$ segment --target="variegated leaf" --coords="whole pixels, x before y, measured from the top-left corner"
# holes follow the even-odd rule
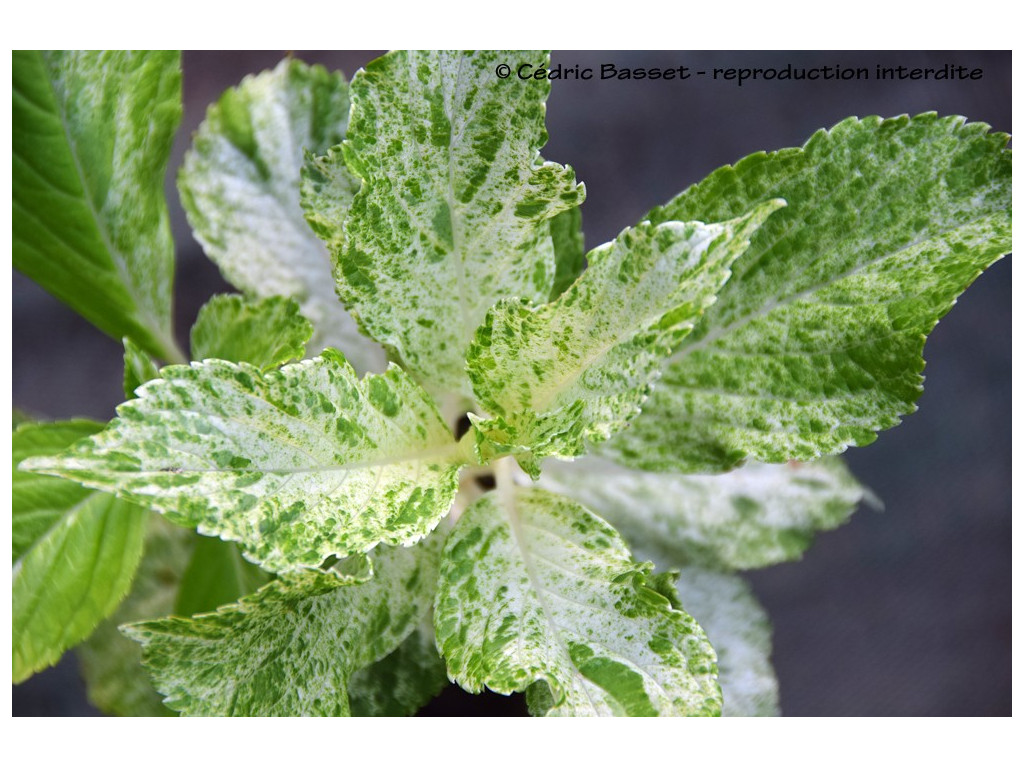
[[[716,569],[757,568],[799,558],[809,545],[817,531],[830,530],[846,522],[860,502],[877,503],[873,495],[858,483],[837,457],[808,463],[766,464],[752,463],[725,474],[704,476],[634,471],[598,457],[584,457],[574,462],[550,461],[545,463],[540,486],[570,496],[609,522],[626,538],[637,557],[654,560],[659,566],[673,568],[697,564]]]
[[[669,600],[654,587],[649,565],[634,562],[623,540],[608,524],[569,499],[541,490],[518,490],[504,487],[481,498],[465,512],[450,536],[443,555],[435,612],[437,639],[452,678],[471,693],[487,688],[500,693],[520,692],[538,681],[548,689],[530,692],[533,706],[554,715],[719,715],[721,698],[716,681],[715,655],[699,625],[687,614],[672,608]]]
[[[325,589],[320,575],[306,574],[272,581],[254,595],[212,613],[190,619],[170,618],[127,626],[124,631],[143,646],[143,659],[167,705],[188,715],[241,715],[246,716],[349,715],[348,684],[353,673],[396,650],[428,611],[433,595],[442,536],[435,535],[413,548],[379,548],[373,552],[375,571],[372,580]]]
[[[345,219],[318,225],[318,232],[327,237],[333,254],[339,293],[363,326],[431,390],[471,393],[464,371],[466,351],[474,331],[496,299],[513,296],[545,302],[551,293],[556,269],[549,219],[582,203],[583,191],[569,168],[542,161],[538,152],[546,140],[544,117],[549,82],[542,80],[499,79],[493,71],[503,60],[499,52],[395,52],[375,60],[353,78],[351,121],[343,148],[344,162],[363,183]],[[335,207],[333,197],[321,204],[315,197],[306,201],[308,211]],[[530,60],[545,60],[538,52]]]
[[[688,333],[728,278],[731,264],[746,249],[751,235],[782,202],[769,201],[743,217],[720,224],[668,222],[660,225],[644,224],[624,231],[616,240],[590,252],[586,272],[555,301],[536,308],[514,299],[500,301],[487,315],[470,348],[467,369],[479,402],[496,418],[475,423],[482,436],[506,453],[518,446],[535,459],[547,455],[574,456],[584,453],[584,440],[595,442],[606,439],[638,413],[660,371],[663,360]]]
[[[723,696],[723,716],[738,717],[762,716],[767,717],[779,715],[778,683],[771,662],[771,625],[765,612],[742,577],[693,567],[681,568],[677,584],[682,606],[701,624],[718,656],[719,681]]]
[[[164,173],[181,113],[181,70],[177,51],[14,51],[13,56],[13,265],[116,340],[129,336],[150,355],[177,362],[183,358],[175,343],[171,324],[174,252],[164,191]]]
[[[719,170],[648,216],[653,223],[690,217],[729,218],[765,198],[783,197],[789,205],[758,231],[716,303],[674,355],[640,419],[600,450],[615,459],[646,469],[712,472],[734,467],[749,456],[764,461],[806,460],[872,442],[878,431],[897,425],[901,415],[912,412],[922,390],[923,348],[926,336],[974,278],[1011,248],[1011,157],[1004,134],[990,133],[987,125],[927,114],[916,117],[850,119],[814,135],[803,148],[757,154]]]
[[[275,572],[316,567],[327,557],[368,551],[378,543],[409,544],[426,535],[448,511],[457,486],[459,455],[454,439],[427,395],[397,367],[359,380],[341,355],[329,349],[320,357],[264,373],[250,365],[213,360],[162,369],[161,378],[140,388],[140,398],[120,406],[111,427],[61,456],[30,460],[24,467],[65,477],[139,501],[204,534],[241,542],[248,558]]]
[[[169,524],[157,515],[150,515],[144,555],[130,593],[110,619],[102,623],[88,640],[77,648],[89,700],[105,713],[123,716],[162,716],[178,714],[165,707],[142,664],[142,648],[119,632],[119,626],[174,615],[185,617],[198,612],[209,612],[233,602],[254,591],[267,580],[267,574],[240,560],[234,543],[199,536],[194,532]],[[344,583],[360,583],[372,575],[368,558],[360,556],[344,563],[347,568],[319,578],[329,589]]]
[[[304,356],[305,346],[312,334],[313,328],[309,321],[299,313],[298,304],[280,296],[251,302],[238,295],[218,295],[210,299],[200,311],[191,332],[192,357],[197,360],[213,358],[235,362],[246,362],[265,370]]]
[[[273,70],[246,78],[238,87],[228,90],[209,110],[185,158],[179,181],[182,203],[196,237],[232,284],[254,297],[265,298],[278,295],[294,298],[317,329],[310,346],[315,353],[327,346],[339,347],[358,371],[384,369],[383,350],[360,333],[334,293],[329,254],[304,220],[299,191],[304,152],[324,153],[344,138],[349,115],[349,89],[342,75],[288,57]]]

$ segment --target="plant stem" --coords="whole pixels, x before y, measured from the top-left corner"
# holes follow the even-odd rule
[[[516,466],[514,457],[507,456],[494,462],[493,466],[497,493],[501,507],[514,515],[515,506],[515,492],[516,484],[514,479]]]
[[[178,344],[173,334],[160,339],[165,361],[169,364],[188,364],[189,360]]]

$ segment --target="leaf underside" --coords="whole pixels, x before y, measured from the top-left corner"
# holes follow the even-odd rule
[[[754,596],[751,589],[741,577],[694,567],[680,569],[677,585],[682,606],[701,624],[718,656],[719,681],[723,696],[723,717],[779,716],[778,684],[771,663],[771,628],[767,615]]]
[[[555,273],[549,300],[554,301],[581,275],[586,266],[584,233],[582,229],[582,215],[580,206],[560,212],[550,220],[551,234],[555,260]]]
[[[723,570],[758,568],[799,558],[811,543],[817,531],[830,530],[846,522],[861,501],[877,504],[872,494],[857,483],[839,458],[830,457],[809,463],[792,462],[779,465],[752,463],[722,475],[685,475],[632,470],[597,457],[585,457],[572,462],[550,461],[544,464],[540,486],[570,496],[612,524],[629,543],[636,558],[653,560],[659,567],[671,569],[693,564]]]
[[[150,356],[130,338],[126,336],[122,340],[124,348],[124,361],[123,388],[126,398],[135,398],[135,390],[143,384],[159,376],[159,372],[156,364]]]
[[[269,579],[269,574],[243,559],[235,543],[214,538],[198,536],[194,542],[190,558],[180,577],[173,613],[179,616],[187,616],[214,611],[219,607],[233,602],[258,590]],[[137,618],[160,618],[153,616]]]

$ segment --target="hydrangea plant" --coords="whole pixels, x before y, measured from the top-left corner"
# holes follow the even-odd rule
[[[24,680],[78,644],[92,700],[118,714],[263,715],[390,715],[415,713],[451,679],[467,691],[524,692],[537,715],[771,715],[777,707],[766,618],[737,572],[797,558],[817,531],[838,526],[868,494],[834,455],[870,441],[916,407],[926,335],[979,273],[1010,250],[1011,157],[1006,136],[959,117],[850,118],[793,149],[756,154],[714,172],[606,243],[584,253],[580,211],[585,192],[571,168],[542,159],[548,81],[495,75],[508,56],[498,52],[392,52],[346,79],[292,58],[226,92],[207,114],[178,175],[181,199],[197,239],[240,294],[215,297],[198,313],[186,358],[171,333],[173,249],[161,183],[181,110],[179,58],[173,53],[23,53],[14,56],[14,265],[124,345],[126,400],[113,421],[25,422],[14,429],[14,680]]]

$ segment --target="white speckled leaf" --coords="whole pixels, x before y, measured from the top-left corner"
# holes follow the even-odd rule
[[[329,149],[322,155],[307,153],[301,170],[300,203],[309,227],[323,242],[328,251],[336,253],[344,249],[345,238],[344,225],[353,201],[361,186],[361,181],[350,172],[346,166],[341,147],[337,146]]]
[[[612,524],[630,544],[637,558],[652,560],[664,568],[698,564],[713,568],[738,569],[757,568],[799,558],[810,544],[816,531],[833,529],[846,522],[860,502],[877,503],[871,493],[859,485],[838,457],[808,463],[766,464],[752,463],[725,474],[704,476],[634,471],[598,457],[584,457],[574,462],[550,461],[544,464],[540,486],[570,496]]]
[[[524,446],[536,459],[547,455],[574,456],[584,453],[584,441],[603,441],[638,413],[666,357],[688,333],[728,278],[730,265],[746,248],[752,233],[782,202],[772,200],[739,219],[719,224],[669,222],[659,225],[643,224],[622,232],[616,240],[590,252],[586,272],[555,301],[536,308],[515,299],[502,300],[491,309],[474,337],[466,367],[479,403],[496,418],[475,423],[481,436],[509,451],[509,446]],[[486,457],[488,446],[480,448]]]
[[[143,645],[143,659],[167,705],[189,716],[287,716],[329,716],[349,714],[348,681],[354,672],[394,651],[428,613],[433,595],[442,536],[435,535],[413,548],[378,548],[373,554],[375,573],[370,581],[324,590],[321,575],[305,574],[272,581],[254,595],[215,612],[190,619],[172,618],[126,626],[125,634]]]
[[[23,424],[13,433],[12,524],[12,650],[14,683],[22,682],[36,672],[57,662],[65,651],[85,639],[100,622],[114,611],[129,589],[142,553],[146,511],[112,496],[84,488],[70,481],[17,471],[18,464],[27,458],[52,456],[104,427],[92,421],[77,420],[65,422]]]
[[[701,624],[718,656],[719,681],[723,696],[723,717],[779,716],[778,684],[771,662],[771,626],[767,616],[743,578],[689,566],[681,569],[677,584],[682,606]]]
[[[366,552],[378,543],[409,544],[425,536],[448,511],[457,487],[459,459],[455,443],[428,396],[398,368],[359,379],[340,354],[327,349],[321,357],[262,373],[254,366],[213,360],[162,369],[161,378],[140,388],[140,399],[123,404],[110,428],[60,456],[33,460],[24,468],[75,479],[86,485],[115,492],[166,514],[170,520],[243,545],[247,558],[274,572],[316,567],[328,556]]]
[[[314,331],[310,322],[299,313],[299,306],[293,301],[279,296],[251,302],[240,295],[218,295],[210,299],[200,310],[191,332],[191,348],[193,360],[213,358],[235,362],[247,362],[265,370],[304,356],[305,346]]]
[[[171,327],[174,252],[164,191],[164,175],[181,112],[181,71],[177,51],[14,51],[13,56],[13,265],[116,340],[128,336],[149,353],[162,359],[180,360]]]
[[[395,52],[374,61],[353,78],[351,120],[343,152],[348,168],[364,182],[344,222],[334,221],[335,230],[344,225],[344,236],[330,238],[339,293],[369,333],[390,349],[430,390],[471,393],[464,371],[466,351],[474,331],[496,299],[513,296],[546,302],[551,292],[556,271],[549,219],[580,204],[584,194],[571,169],[540,160],[539,151],[546,140],[543,115],[550,84],[543,80],[498,79],[494,67],[504,61],[500,52]],[[544,54],[526,54],[531,61],[546,61]],[[306,201],[307,210],[318,211],[316,199]]]
[[[699,625],[688,615],[671,607],[670,601],[651,585],[650,565],[634,562],[623,540],[608,524],[569,499],[543,490],[504,490],[484,496],[466,511],[449,537],[442,561],[434,619],[438,644],[448,664],[449,676],[471,693],[486,687],[503,694],[524,690],[538,680],[547,685],[545,705],[551,715],[718,715],[721,699],[716,681],[715,655]]]
[[[1004,134],[988,133],[987,125],[927,114],[912,118],[848,120],[814,135],[803,148],[757,154],[719,170],[649,216],[653,222],[686,218],[727,219],[765,198],[784,197],[789,205],[759,229],[716,303],[674,355],[656,389],[631,427],[600,448],[607,455],[643,469],[709,472],[732,468],[749,456],[764,461],[807,460],[873,441],[878,431],[897,425],[901,415],[912,412],[922,389],[923,347],[926,335],[972,281],[1011,247],[1011,157]]]
[[[383,350],[361,334],[335,294],[328,252],[305,222],[300,201],[300,178],[305,151],[323,153],[344,139],[349,109],[348,87],[342,75],[288,57],[273,70],[246,78],[237,88],[229,89],[209,110],[187,155],[178,181],[183,205],[197,239],[232,284],[254,297],[286,296],[298,300],[303,315],[312,321],[316,330],[310,347],[315,353],[327,346],[340,348],[358,371],[384,369]]]

